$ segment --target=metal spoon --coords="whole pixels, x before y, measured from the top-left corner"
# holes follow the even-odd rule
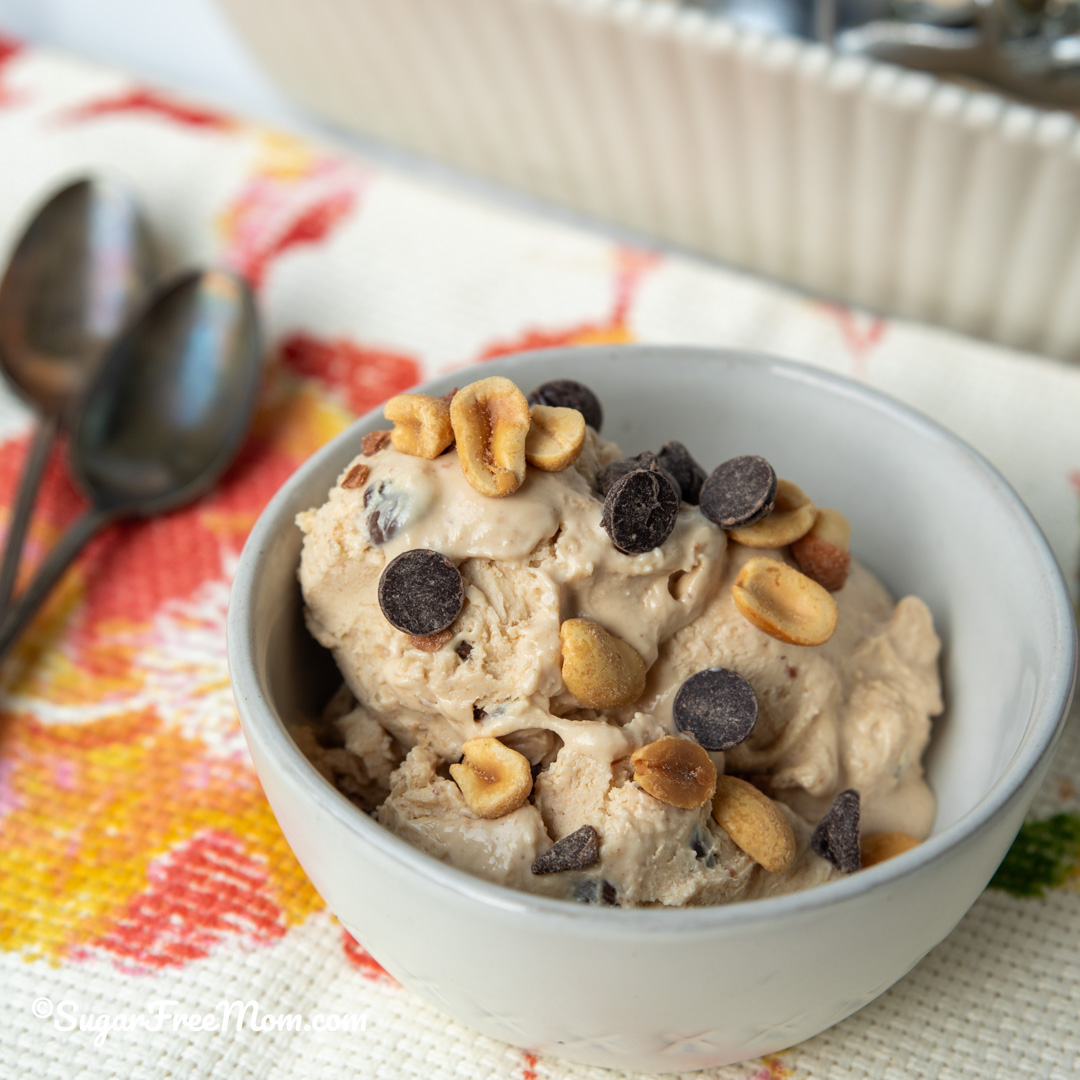
[[[64,535],[0,627],[0,660],[5,654],[75,556],[100,529],[122,517],[157,515],[188,502],[211,487],[234,457],[248,429],[260,382],[260,338],[253,296],[243,279],[222,270],[190,273],[165,289],[111,350],[85,398],[82,414],[71,438],[70,461],[74,475],[93,505]]]
[[[0,284],[0,367],[15,389],[40,415],[12,512],[0,574],[0,613],[5,610],[11,595],[30,514],[53,441],[62,424],[71,421],[74,408],[108,346],[145,301],[152,279],[152,261],[148,235],[133,195],[115,182],[84,178],[59,190],[40,208],[21,237]]]

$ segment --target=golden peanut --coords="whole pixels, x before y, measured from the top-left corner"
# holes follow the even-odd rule
[[[631,704],[644,692],[646,672],[644,661],[630,645],[611,634],[592,619],[576,618],[564,621],[560,628],[563,679],[567,689],[583,707],[597,709],[609,709]]]
[[[735,844],[769,873],[782,873],[790,867],[795,857],[796,843],[792,826],[776,803],[750,783],[732,775],[722,775],[717,778],[715,795],[713,799],[713,816]]]
[[[467,806],[476,816],[484,818],[498,818],[515,810],[525,803],[532,789],[532,777],[530,763],[526,757],[492,737],[481,737],[466,741],[463,746],[464,761],[449,765],[451,775],[461,791]]]
[[[572,465],[578,458],[584,445],[586,424],[582,414],[575,409],[535,404],[530,407],[531,425],[525,444],[525,455],[528,463],[544,471],[560,471]]]
[[[362,463],[355,463],[350,468],[342,479],[340,485],[344,489],[351,490],[361,488],[367,481],[370,471],[368,466]]]
[[[791,545],[791,553],[802,572],[831,592],[838,591],[845,584],[850,566],[850,523],[843,514],[830,508],[821,508],[810,531]]]
[[[525,396],[508,378],[493,376],[468,385],[455,394],[450,406],[450,416],[462,470],[470,485],[482,494],[491,497],[508,496],[519,488],[525,477],[525,441],[531,425],[529,406]]]
[[[390,437],[395,449],[402,453],[427,459],[435,459],[454,442],[454,434],[450,419],[450,406],[442,399],[423,394],[399,394],[387,401],[384,407],[384,416],[395,424]]]
[[[424,652],[434,653],[440,649],[454,636],[454,632],[450,628],[428,635],[407,635],[409,641],[412,646]]]
[[[777,560],[759,556],[751,559],[743,565],[732,587],[735,605],[744,617],[762,631],[788,644],[811,646],[823,644],[830,639],[836,627],[838,616],[837,606],[831,595],[821,586],[797,570]]]
[[[683,809],[694,809],[702,806],[713,797],[717,781],[716,768],[706,752],[698,743],[686,738],[665,736],[633,752],[631,756],[635,782],[646,792],[659,800]]]
[[[864,869],[892,858],[919,845],[920,841],[910,835],[900,832],[884,832],[866,835],[861,841],[861,865]]]
[[[391,437],[391,432],[387,430],[377,430],[368,433],[363,436],[361,443],[361,451],[364,456],[372,456],[382,450],[389,444]]]
[[[816,509],[810,499],[794,484],[781,478],[777,484],[777,492],[773,510],[762,519],[752,524],[728,530],[728,537],[745,546],[760,548],[783,547],[802,537],[812,528],[816,515]]]

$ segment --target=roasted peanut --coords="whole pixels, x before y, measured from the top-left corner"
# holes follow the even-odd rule
[[[781,478],[777,484],[777,492],[773,510],[758,522],[728,530],[728,537],[745,546],[759,548],[783,547],[797,540],[811,529],[816,515],[816,509],[810,499],[794,484]]]
[[[644,692],[646,671],[644,661],[630,645],[611,634],[592,619],[576,618],[564,621],[560,628],[563,679],[567,689],[583,707],[597,709],[615,708],[633,703]]]
[[[831,595],[821,586],[797,570],[777,560],[759,556],[751,559],[743,565],[732,587],[733,598],[737,608],[748,621],[769,635],[789,644],[810,646],[824,644],[833,635],[838,617],[837,606]]]
[[[392,433],[388,430],[377,430],[368,433],[363,436],[361,443],[361,451],[364,456],[371,456],[377,453],[383,449],[390,443]]]
[[[820,508],[810,531],[791,545],[792,555],[802,572],[831,592],[838,591],[845,584],[850,566],[850,523],[844,515],[830,508]]]
[[[919,841],[910,835],[900,832],[885,832],[866,835],[861,839],[861,867],[867,868],[892,858],[919,845]]]
[[[384,407],[384,416],[395,424],[391,434],[392,445],[399,452],[427,459],[435,459],[454,442],[454,434],[450,419],[450,406],[442,399],[423,394],[399,394],[387,401]]]
[[[429,635],[407,635],[411,645],[425,652],[434,653],[443,647],[454,635],[453,630],[446,629]]]
[[[468,808],[480,818],[498,818],[515,810],[525,803],[532,789],[532,779],[530,763],[526,757],[492,737],[480,737],[466,741],[463,746],[464,761],[449,765],[451,775],[461,791]]]
[[[631,756],[635,782],[649,794],[661,801],[683,809],[692,809],[702,806],[712,798],[716,788],[717,776],[715,766],[705,750],[697,743],[689,739],[672,736],[665,736],[633,752]]]
[[[342,479],[340,486],[344,489],[350,490],[361,488],[367,481],[370,471],[367,465],[360,463],[355,463],[350,468]]]
[[[775,802],[750,783],[731,775],[722,775],[717,778],[715,795],[713,799],[713,816],[737,846],[770,873],[780,873],[788,869],[794,860],[796,847],[792,826]]]
[[[525,477],[525,444],[531,421],[527,399],[508,378],[493,376],[469,385],[458,391],[450,406],[450,417],[462,470],[470,485],[482,494],[491,497],[508,496],[519,488]]]
[[[549,472],[560,471],[572,465],[580,455],[585,439],[585,422],[580,412],[574,409],[535,404],[530,407],[531,425],[525,444],[525,454],[527,462],[537,468]]]

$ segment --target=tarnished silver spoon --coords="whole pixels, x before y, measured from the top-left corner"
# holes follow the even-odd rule
[[[81,179],[56,192],[36,213],[19,241],[0,284],[0,367],[15,390],[40,415],[13,507],[0,572],[0,613],[5,610],[11,597],[27,526],[49,452],[60,426],[71,422],[82,393],[103,358],[104,352],[145,301],[152,285],[153,261],[147,231],[133,195],[116,182],[99,179]]]
[[[109,352],[87,394],[70,442],[70,464],[77,480],[92,502],[89,510],[70,527],[0,625],[0,655],[4,656],[75,556],[100,529],[122,517],[158,515],[188,502],[211,487],[235,456],[247,432],[258,393],[261,371],[261,342],[253,295],[243,279],[227,271],[192,272],[165,288]]]

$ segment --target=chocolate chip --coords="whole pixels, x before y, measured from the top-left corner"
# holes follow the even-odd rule
[[[487,718],[488,714],[485,709],[475,704],[474,704],[472,708],[474,722],[478,723]]]
[[[341,482],[342,489],[358,489],[366,482],[370,471],[367,465],[360,463],[356,463],[349,470]],[[365,502],[368,497],[365,493]]]
[[[638,469],[622,477],[609,490],[605,498],[600,525],[608,534],[617,549],[628,554],[640,554],[661,546],[671,534],[679,511],[680,499],[676,486],[661,472],[648,469]]]
[[[848,789],[838,794],[831,806],[812,833],[810,844],[813,851],[830,862],[843,873],[851,873],[859,870],[861,858],[860,845],[860,795],[856,789]]]
[[[365,490],[364,507],[373,507],[367,519],[368,532],[372,543],[378,546],[393,538],[405,517],[410,503],[406,495],[390,486],[387,480],[382,480],[373,493],[372,486]]]
[[[602,904],[608,906],[618,906],[617,892],[613,884],[606,880],[585,879],[576,883],[573,890],[575,900],[582,903],[593,904]]]
[[[456,646],[455,651],[461,660],[464,661],[468,659],[472,651],[472,647],[470,643],[466,641],[462,641]]]
[[[573,870],[580,870],[595,865],[600,858],[598,833],[591,825],[584,825],[574,832],[562,838],[543,853],[532,863],[531,872],[537,875]]]
[[[706,477],[705,471],[690,454],[686,447],[681,442],[671,441],[664,444],[657,458],[658,465],[672,476],[681,491],[682,500],[694,506],[699,503],[701,489]]]
[[[710,751],[726,751],[743,742],[752,733],[758,717],[758,702],[754,690],[745,679],[733,671],[717,667],[698,672],[683,683],[674,699],[673,716],[677,728],[694,736],[703,748]]]
[[[700,492],[701,510],[708,519],[725,529],[748,525],[761,519],[771,511],[775,502],[777,490],[777,476],[771,465],[761,456],[747,455],[731,459],[718,466],[705,481]]]
[[[700,825],[696,825],[691,834],[689,842],[691,847],[695,854],[696,858],[703,862],[705,868],[713,868],[717,862],[717,852],[715,844],[709,834]]]
[[[450,626],[460,611],[464,600],[464,585],[458,568],[441,553],[427,549],[412,549],[397,556],[384,568],[378,584],[378,598],[383,614],[396,629],[418,637],[436,634]]]
[[[600,471],[597,476],[597,485],[601,496],[605,496],[619,479],[633,471],[640,469],[649,469],[655,471],[661,471],[670,480],[677,490],[680,490],[678,482],[672,474],[661,468],[656,455],[649,451],[645,451],[635,456],[622,459],[610,464]]]
[[[533,390],[528,397],[529,404],[541,404],[549,406],[572,408],[580,412],[589,426],[599,433],[602,422],[602,409],[598,398],[589,388],[574,380],[568,379],[557,379],[545,383]]]

